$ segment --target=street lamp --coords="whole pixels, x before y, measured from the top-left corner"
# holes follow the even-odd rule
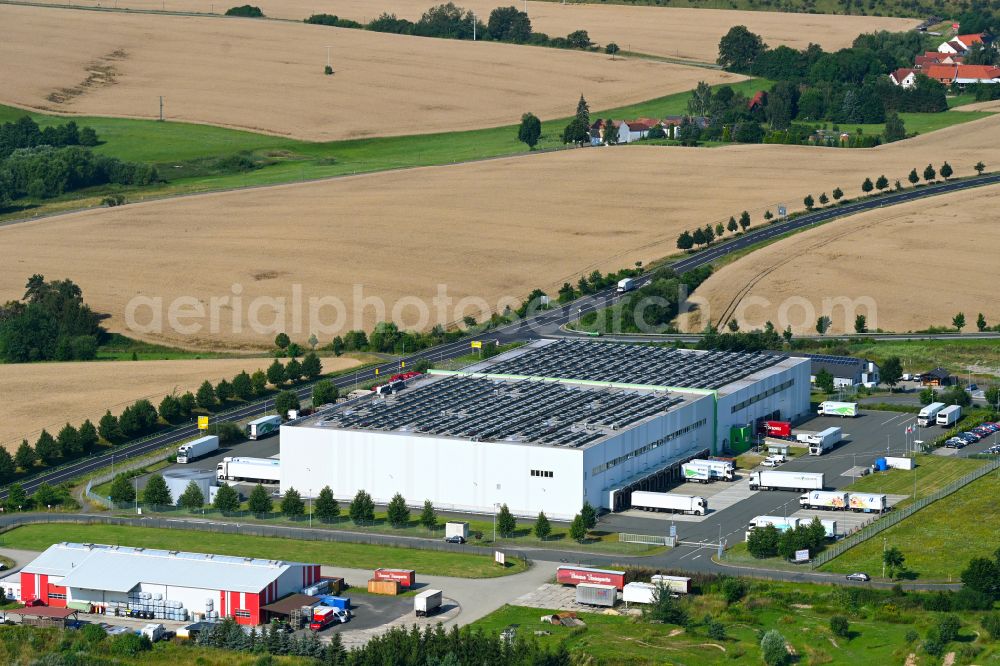
[[[496,544],[496,520],[497,508],[499,507],[499,503],[494,503],[493,506],[494,511],[493,512],[493,543]]]
[[[313,493],[311,487],[309,490],[309,526],[311,529],[312,525],[312,495]]]

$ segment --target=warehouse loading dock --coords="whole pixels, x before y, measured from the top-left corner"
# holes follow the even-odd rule
[[[695,459],[709,457],[709,449],[704,449],[694,453],[687,455],[653,471],[646,471],[636,476],[615,488],[609,490],[608,498],[609,506],[613,512],[623,511],[631,508],[631,494],[635,491],[665,492],[682,480],[681,468],[683,464]]]

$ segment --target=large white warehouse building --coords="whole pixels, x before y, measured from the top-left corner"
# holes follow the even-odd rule
[[[586,501],[611,511],[628,507],[631,490],[664,488],[687,460],[727,449],[732,432],[764,418],[800,418],[809,410],[809,360],[771,355],[697,351],[586,341],[539,341],[459,372],[434,371],[395,395],[364,397],[281,427],[281,485],[314,496],[328,484],[338,499],[350,500],[360,488],[369,492],[377,503],[385,503],[398,491],[414,506],[429,498],[438,509],[490,513],[501,503],[517,515],[532,516],[543,510],[551,518],[570,519]]]

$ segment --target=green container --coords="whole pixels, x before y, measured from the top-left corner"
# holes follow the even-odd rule
[[[734,454],[739,454],[748,450],[753,445],[751,428],[748,426],[735,426],[730,428],[729,447]]]

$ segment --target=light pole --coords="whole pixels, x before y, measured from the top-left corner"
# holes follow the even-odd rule
[[[493,542],[495,546],[496,540],[496,519],[497,509],[499,505],[498,503],[494,503],[493,506],[494,509],[493,514]]]
[[[134,494],[135,510],[136,514],[140,513],[138,512],[138,488],[137,484],[138,480],[138,475],[134,479],[134,490],[135,490]]]
[[[327,67],[332,67],[331,56],[331,51],[330,53],[331,46],[326,46],[327,61],[326,64]]]
[[[882,572],[882,577],[885,578],[885,558],[887,541],[886,537],[883,537],[883,549]]]

